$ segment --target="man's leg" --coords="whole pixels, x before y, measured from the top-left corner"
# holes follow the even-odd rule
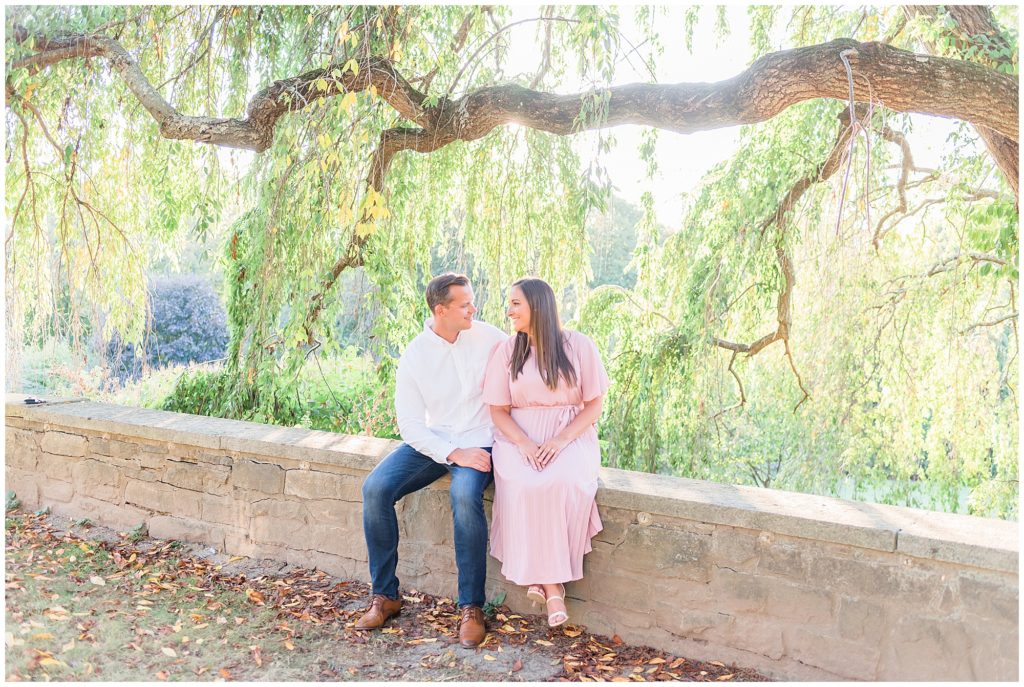
[[[362,487],[364,535],[366,539],[373,594],[397,599],[399,583],[396,573],[399,536],[395,505],[399,499],[430,484],[446,473],[446,467],[403,443],[383,460],[377,466],[367,477]]]
[[[492,480],[492,472],[481,472],[472,468],[452,465],[448,466],[452,476],[450,494],[453,517],[456,560],[459,573],[458,588],[459,595],[458,602],[459,606],[473,605],[482,607],[485,601],[488,528],[482,500],[484,490]]]

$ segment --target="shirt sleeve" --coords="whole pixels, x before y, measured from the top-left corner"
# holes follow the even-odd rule
[[[421,453],[442,464],[449,464],[447,457],[458,447],[435,434],[426,425],[426,404],[409,368],[411,364],[405,355],[401,357],[396,374],[396,391],[395,398],[396,414],[399,431],[403,441]]]
[[[496,345],[492,352],[484,375],[482,399],[485,404],[496,406],[508,406],[512,405],[508,364],[511,349],[506,340]]]
[[[577,371],[579,379],[582,401],[587,402],[605,395],[610,385],[609,379],[600,357],[596,344],[589,337],[576,332],[576,345],[579,352],[580,367]]]

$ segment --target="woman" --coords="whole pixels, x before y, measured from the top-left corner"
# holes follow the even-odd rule
[[[527,597],[547,605],[549,626],[556,627],[568,621],[563,583],[581,579],[583,556],[591,550],[591,538],[603,528],[595,502],[601,453],[595,427],[609,383],[595,344],[587,336],[561,328],[553,290],[545,281],[529,277],[512,284],[508,314],[516,333],[493,351],[485,374],[483,400],[489,405],[496,432],[492,458],[495,486],[491,535],[491,554],[502,562],[501,573],[513,583],[528,586]]]

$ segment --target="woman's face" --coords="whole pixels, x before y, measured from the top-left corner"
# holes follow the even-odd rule
[[[512,287],[509,298],[509,306],[506,313],[510,320],[515,331],[520,332],[529,333],[530,329],[530,317],[531,313],[530,308],[522,291],[519,287]]]

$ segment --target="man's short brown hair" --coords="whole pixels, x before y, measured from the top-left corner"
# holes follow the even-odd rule
[[[447,305],[451,299],[449,292],[451,286],[456,285],[468,287],[470,283],[468,277],[462,274],[449,272],[434,277],[428,284],[426,290],[426,299],[430,313],[434,315],[434,310],[437,305]]]

